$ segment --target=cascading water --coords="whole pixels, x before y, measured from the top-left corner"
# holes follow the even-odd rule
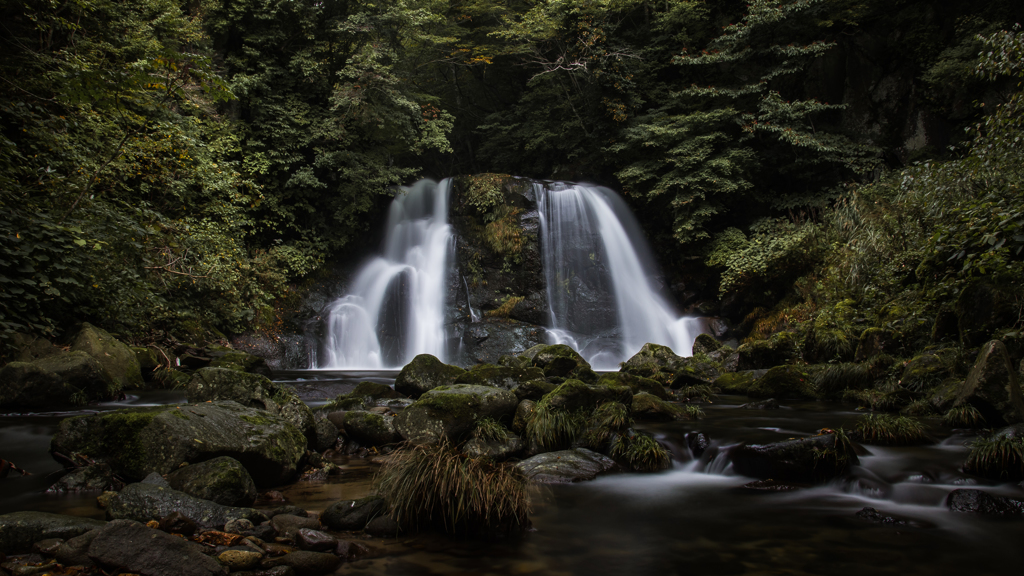
[[[438,183],[423,180],[404,190],[391,204],[385,231],[385,243],[382,256],[373,259],[360,270],[347,295],[336,300],[328,307],[325,338],[318,357],[313,360],[313,368],[340,369],[375,369],[401,367],[419,353],[431,354],[443,360],[447,357],[444,318],[447,267],[453,247],[453,236],[447,219],[450,179]]]
[[[577,349],[596,368],[613,369],[649,342],[667,345],[680,355],[690,355],[695,337],[705,330],[701,318],[680,317],[668,300],[658,293],[655,282],[657,268],[635,219],[623,200],[610,189],[585,185],[556,183],[537,186],[541,218],[542,247],[551,318],[549,332],[556,343],[565,343]]]

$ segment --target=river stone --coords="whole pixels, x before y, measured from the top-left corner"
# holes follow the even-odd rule
[[[262,562],[262,567],[271,568],[279,566],[289,566],[300,576],[316,576],[334,571],[342,560],[333,554],[308,551],[296,551],[274,558],[267,559]]]
[[[103,462],[97,462],[96,464],[72,470],[62,477],[47,490],[48,493],[71,493],[93,491],[104,491],[122,485],[113,478],[113,471],[109,465]]]
[[[567,345],[563,344],[555,344],[541,347],[533,353],[532,362],[533,366],[541,369],[546,377],[565,377],[578,368],[591,369],[589,363],[577,352]]]
[[[531,481],[543,484],[568,483],[591,480],[601,473],[609,471],[615,467],[615,462],[606,456],[583,448],[552,452],[537,455],[515,464]]]
[[[394,520],[390,514],[385,514],[375,518],[368,523],[364,530],[370,535],[385,538],[395,538],[401,531],[399,524]]]
[[[173,534],[180,534],[186,537],[192,537],[199,529],[198,525],[191,519],[179,511],[175,511],[159,519],[157,528],[165,532]],[[243,522],[252,527],[252,523],[249,519],[240,518],[229,520],[225,525],[225,531],[228,525],[235,524]]]
[[[677,389],[689,386],[708,386],[712,385],[721,373],[717,366],[709,362],[702,362],[691,359],[686,359],[685,363],[680,366],[675,373],[670,383],[671,388]]]
[[[255,501],[258,495],[256,487],[250,475],[239,461],[227,456],[223,456],[180,468],[168,474],[166,479],[170,487],[195,497],[227,506],[249,506]]]
[[[270,524],[277,532],[279,536],[290,542],[295,542],[301,529],[317,530],[321,527],[321,523],[318,518],[306,516],[303,511],[301,509],[293,511],[296,513],[275,514],[271,519]]]
[[[88,323],[84,323],[72,341],[71,351],[83,351],[96,359],[115,382],[119,388],[137,388],[143,385],[143,380],[140,365],[135,353],[131,348],[116,339],[109,333]]]
[[[395,417],[366,411],[350,411],[345,414],[344,429],[347,436],[365,446],[381,446],[401,441],[394,424]]]
[[[319,452],[323,452],[334,447],[337,442],[339,430],[331,420],[322,415],[316,418],[314,423],[316,435],[315,451]]]
[[[536,407],[536,403],[532,400],[526,399],[519,402],[515,411],[511,428],[516,434],[523,434],[526,428],[528,422]]]
[[[113,520],[96,535],[88,549],[88,555],[97,564],[125,572],[151,576],[203,576],[228,574],[228,568],[202,552],[201,547],[182,538],[162,532],[131,520]]]
[[[386,384],[368,381],[362,381],[351,392],[337,396],[329,405],[329,409],[337,409],[349,411],[354,410],[364,410],[378,405],[378,401],[384,399],[403,399],[407,397]]]
[[[414,357],[414,359],[401,370],[395,381],[395,390],[411,398],[417,399],[426,392],[436,387],[454,384],[455,380],[466,371],[461,368],[445,364],[435,357],[428,354],[421,354]]]
[[[100,530],[97,528],[75,537],[67,540],[58,547],[54,555],[57,561],[66,566],[81,566],[90,567],[94,565],[88,554],[88,548],[94,538],[99,534]]]
[[[796,362],[800,357],[799,345],[797,339],[791,332],[781,332],[772,335],[768,340],[760,340],[743,344],[737,349],[739,355],[738,370],[766,369]]]
[[[0,515],[0,553],[9,554],[28,553],[35,542],[51,538],[71,539],[97,528],[102,528],[106,523],[98,520],[86,518],[41,512],[22,511]]]
[[[211,368],[198,369],[186,386],[186,398],[189,403],[200,403],[208,401],[231,400],[248,407],[260,408],[274,414],[283,416],[303,433],[313,446],[316,442],[316,428],[312,411],[290,387],[274,382],[259,374],[252,374],[224,368]]]
[[[129,519],[141,522],[158,521],[174,512],[178,512],[195,522],[202,529],[222,529],[227,522],[234,519],[245,518],[257,524],[266,519],[263,513],[250,508],[231,507],[194,497],[179,491],[151,484],[135,483],[127,486],[112,498],[107,509],[107,516],[111,519]]]
[[[970,513],[994,516],[1019,516],[1024,514],[1024,500],[1010,498],[996,495],[978,489],[957,489],[950,493],[946,500],[947,507],[954,512]]]
[[[84,351],[75,351],[43,357],[30,363],[13,362],[0,369],[0,406],[7,408],[48,408],[67,405],[79,405],[94,401],[115,399],[120,392],[120,387],[98,361]]]
[[[598,385],[622,386],[626,386],[630,388],[634,394],[643,393],[651,394],[666,401],[672,397],[663,384],[655,380],[632,374],[625,372],[612,372],[599,375]]]
[[[645,393],[640,393],[633,396],[630,411],[631,417],[639,421],[671,421],[677,419],[681,416],[681,411],[678,407],[663,400],[651,394]]]
[[[0,368],[0,407],[7,409],[38,409],[61,403],[70,404],[70,391],[58,375],[35,364],[27,362],[12,362]]]
[[[521,438],[515,434],[509,433],[504,440],[489,440],[481,438],[472,438],[463,445],[462,450],[465,455],[471,458],[476,459],[485,457],[497,461],[501,461],[506,460],[518,454],[523,449],[524,444]]]
[[[955,392],[954,405],[971,404],[981,412],[988,422],[995,423],[1001,422],[1014,423],[1024,420],[1024,399],[1022,395],[1017,372],[1011,365],[1005,346],[999,340],[993,340],[982,346],[975,363],[964,382]]]
[[[253,550],[240,550],[231,549],[222,551],[216,558],[231,571],[251,570],[259,566],[264,555]]]
[[[297,532],[296,543],[300,548],[304,550],[324,552],[336,549],[338,545],[338,539],[328,534],[318,530],[307,528],[300,528]]]
[[[486,386],[461,384],[434,388],[425,393],[414,403],[397,415],[394,420],[395,428],[404,439],[416,444],[429,444],[438,442],[445,437],[455,441],[471,431],[481,418],[491,418],[498,421],[510,422],[519,402],[513,393],[503,389]]]
[[[823,455],[837,455],[836,438],[833,433],[811,437],[759,445],[741,444],[731,450],[729,454],[735,471],[739,474],[756,478],[795,483],[811,483],[829,480],[846,472],[851,465],[856,465],[859,461],[856,455],[849,450],[845,458],[823,457]]]
[[[189,462],[198,462],[217,456],[229,456],[241,462],[249,472],[257,486],[272,486],[284,484],[293,478],[306,447],[306,437],[283,417],[261,410],[245,407],[233,401],[221,401],[193,406],[168,406],[149,409],[123,410],[63,419],[51,443],[51,452],[88,454],[94,458],[104,458],[118,474],[130,479],[140,479],[152,472],[166,474]]]
[[[557,385],[542,379],[537,379],[524,382],[517,387],[513,392],[520,401],[525,400],[539,400],[545,395],[555,389]]]
[[[357,500],[343,500],[333,504],[323,511],[320,517],[320,523],[332,530],[343,531],[350,531],[363,530],[370,520],[386,512],[387,506],[384,500],[376,497],[368,497]]]

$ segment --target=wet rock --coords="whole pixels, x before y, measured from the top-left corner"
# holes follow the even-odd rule
[[[468,457],[476,459],[486,457],[496,461],[504,461],[520,453],[525,446],[521,438],[514,434],[510,433],[503,439],[495,439],[473,438],[468,441],[463,445],[462,450]]]
[[[229,456],[243,463],[257,486],[273,486],[289,482],[295,475],[297,466],[305,451],[307,442],[302,433],[283,417],[227,400],[190,406],[168,406],[151,409],[123,410],[63,419],[51,443],[51,451],[63,454],[80,453],[103,459],[122,477],[139,480],[151,472],[169,473],[187,462],[199,462],[215,456]]]
[[[392,538],[397,537],[401,530],[397,522],[392,518],[390,514],[384,514],[373,519],[366,525],[365,530],[369,535],[385,538]]]
[[[318,519],[302,515],[302,516],[290,514],[277,514],[271,520],[271,525],[277,532],[279,536],[291,542],[297,542],[300,530],[304,529],[311,530],[317,530],[321,528],[321,523]]]
[[[275,558],[267,559],[262,562],[262,566],[269,568],[280,566],[290,566],[298,576],[316,576],[334,571],[342,561],[334,554],[306,551],[297,551]]]
[[[730,455],[735,471],[741,475],[784,482],[799,483],[812,483],[826,481],[844,473],[859,461],[852,448],[837,440],[835,433],[766,444],[741,444],[730,451]]]
[[[186,540],[146,526],[131,520],[113,520],[97,533],[88,548],[88,555],[96,564],[112,569],[149,576],[194,576],[227,575],[228,568],[201,552],[198,546]]]
[[[699,362],[688,358],[684,365],[680,366],[675,373],[669,385],[674,389],[690,386],[712,385],[721,374],[720,370],[714,364],[707,362]]]
[[[92,541],[100,531],[99,529],[94,529],[66,541],[62,545],[57,548],[54,555],[57,561],[66,566],[81,566],[90,567],[95,565],[88,555],[88,548]]]
[[[218,555],[217,559],[231,571],[250,570],[258,567],[264,555],[253,550],[225,550]]]
[[[176,490],[148,484],[138,483],[128,485],[111,500],[107,510],[107,517],[113,519],[130,519],[140,522],[157,521],[174,512],[179,512],[193,521],[202,529],[220,529],[230,520],[243,517],[257,524],[266,518],[262,513],[251,508],[230,507],[197,498]]]
[[[734,394],[746,394],[755,381],[766,374],[768,370],[747,370],[749,371],[732,372],[720,375],[714,382],[714,386],[720,389],[723,393]]]
[[[227,522],[224,527],[224,531],[228,533],[239,534],[244,535],[254,530],[255,526],[250,520],[242,518],[234,519]]]
[[[81,328],[72,340],[71,351],[82,351],[94,358],[112,378],[119,388],[137,388],[143,386],[143,381],[140,365],[134,351],[107,332],[88,323],[83,323]]]
[[[710,445],[710,438],[705,433],[697,431],[699,432],[690,432],[685,435],[685,441],[692,454],[696,458],[700,458],[708,448]]]
[[[695,340],[692,349],[692,355],[703,354],[709,354],[721,348],[722,344],[711,335],[706,333],[701,333]]]
[[[167,488],[171,488],[171,486],[163,476],[156,472],[152,472],[145,477],[140,483],[149,484],[159,486]]]
[[[316,429],[312,411],[290,387],[272,381],[265,376],[228,369],[211,367],[197,370],[186,386],[186,398],[189,403],[201,403],[209,401],[234,401],[244,406],[262,409],[286,419],[302,432],[312,446],[316,444]]]
[[[762,376],[751,383],[747,390],[747,395],[753,398],[816,398],[816,394],[810,378],[807,373],[795,366],[777,366],[770,369]]]
[[[737,351],[739,355],[738,370],[746,370],[767,369],[773,367],[796,362],[800,358],[799,345],[797,339],[791,332],[781,332],[772,335],[768,340],[761,340],[742,344]]]
[[[502,355],[513,354],[525,351],[544,342],[546,331],[540,326],[510,318],[493,318],[487,317],[468,326],[464,333],[464,354],[469,363],[496,363]],[[514,312],[519,310],[524,304],[516,305]]]
[[[380,446],[400,442],[402,438],[395,429],[394,417],[365,411],[350,411],[345,414],[344,429],[347,436],[365,446]]]
[[[552,408],[569,412],[582,409],[590,410],[606,402],[612,401],[628,405],[632,403],[633,393],[630,388],[605,381],[597,384],[588,384],[579,380],[571,379],[564,382],[542,399]]]
[[[907,525],[907,522],[893,517],[884,515],[872,507],[865,507],[856,513],[856,517],[862,520],[876,524],[891,525]]]
[[[970,489],[957,489],[950,493],[946,500],[947,507],[954,512],[971,513],[992,516],[1019,516],[1024,514],[1024,500],[1014,499],[991,494],[982,490]]]
[[[0,515],[0,553],[11,554],[25,553],[31,550],[32,545],[38,541],[51,538],[58,538],[66,540],[79,536],[91,530],[103,527],[106,523],[98,520],[41,512],[23,511]]]
[[[555,389],[557,385],[542,379],[537,379],[524,382],[513,391],[519,400],[539,400],[545,395]]]
[[[402,369],[395,381],[395,390],[415,400],[428,391],[439,386],[447,386],[455,383],[456,379],[466,371],[461,368],[445,364],[435,357],[428,354],[419,354]]]
[[[32,545],[31,552],[51,557],[54,556],[57,550],[64,542],[64,540],[60,538],[49,538],[37,542]]]
[[[770,479],[765,480],[758,480],[745,484],[741,487],[743,490],[758,493],[773,493],[794,491],[807,487],[777,481]]]
[[[551,452],[537,455],[515,464],[531,481],[538,483],[568,483],[591,480],[600,474],[612,470],[616,466],[614,461],[606,456],[583,448]]]
[[[634,394],[643,393],[647,393],[655,396],[663,400],[669,400],[671,396],[662,383],[652,379],[624,372],[602,373],[597,383],[606,386],[626,386],[630,388]]]
[[[186,537],[191,537],[198,531],[198,527],[196,523],[179,511],[175,511],[160,519],[157,527],[162,531],[173,534],[180,534]],[[228,524],[239,522],[245,522],[252,526],[252,522],[246,519],[235,519],[228,521]]]
[[[455,384],[472,384],[496,387],[514,391],[524,382],[535,380],[544,380],[544,372],[539,368],[514,368],[489,364],[481,364],[472,367],[461,375],[455,380]]]
[[[207,350],[207,355],[211,358],[210,367],[221,368],[227,368],[250,373],[259,374],[267,377],[271,377],[272,373],[265,359],[247,352],[224,347],[215,347]]]
[[[79,405],[94,401],[115,399],[122,389],[105,370],[99,362],[84,351],[74,351],[40,358],[31,363],[11,362],[0,369],[0,406],[11,409],[35,409]]]
[[[336,549],[338,545],[338,539],[328,534],[315,529],[305,528],[300,528],[297,532],[296,543],[301,549],[305,550],[323,552],[332,551]]]
[[[315,450],[321,453],[334,447],[338,438],[339,430],[332,421],[325,417],[317,417],[314,424],[316,436]]]
[[[240,462],[231,457],[224,456],[180,468],[169,474],[166,479],[170,487],[195,497],[229,506],[250,506],[255,501],[258,494],[252,478]]]
[[[346,411],[359,410],[366,410],[378,405],[378,400],[403,399],[407,397],[386,384],[367,381],[362,381],[351,392],[338,396],[329,404],[328,409],[338,409]]]
[[[630,413],[632,417],[638,421],[670,421],[680,418],[681,412],[678,407],[650,394],[644,393],[633,395]]]
[[[591,367],[581,355],[570,347],[563,344],[555,344],[541,347],[533,355],[532,364],[543,371],[544,377],[565,377],[578,368],[585,368],[589,370]]]
[[[273,509],[266,515],[271,519],[276,516],[281,515],[287,515],[296,516],[302,518],[306,518],[309,516],[306,510],[298,506],[292,505],[284,505]]]
[[[331,530],[344,531],[350,531],[363,530],[370,520],[386,512],[386,503],[382,499],[374,497],[368,497],[357,500],[344,500],[335,503],[323,511],[320,517],[320,522]]]
[[[779,402],[774,398],[768,398],[768,399],[756,401],[741,405],[739,408],[743,409],[766,410],[775,410],[779,409]]]
[[[81,468],[73,469],[47,489],[47,493],[73,493],[95,491],[103,491],[122,487],[121,483],[114,478],[112,468],[104,462],[99,463]]]
[[[638,376],[655,379],[667,385],[671,380],[671,374],[675,373],[679,367],[685,364],[685,359],[672,351],[670,347],[651,343],[647,343],[633,356],[622,364],[621,371]]]
[[[531,417],[536,407],[536,403],[532,400],[526,399],[518,403],[513,419],[512,431],[518,434],[523,434],[525,430],[527,423]]]
[[[457,384],[434,388],[425,393],[416,402],[395,416],[394,427],[403,438],[416,444],[426,444],[438,442],[444,437],[454,440],[458,440],[473,429],[480,418],[491,418],[498,421],[510,422],[519,403],[514,394],[506,390],[487,386]]]

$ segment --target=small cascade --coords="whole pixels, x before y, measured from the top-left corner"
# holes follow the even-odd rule
[[[623,200],[610,189],[580,184],[555,183],[537,186],[540,209],[543,258],[551,317],[549,333],[554,342],[567,344],[578,350],[597,369],[614,369],[649,342],[667,345],[680,355],[689,356],[695,339],[704,330],[703,319],[680,316],[668,299],[659,293],[658,269],[635,218]]]
[[[324,341],[312,368],[339,369],[377,369],[401,367],[418,354],[427,353],[444,360],[446,356],[446,336],[444,328],[445,279],[454,243],[447,217],[450,180],[439,183],[424,180],[402,191],[391,204],[386,227],[383,254],[369,262],[360,270],[346,295],[334,301],[328,308]]]

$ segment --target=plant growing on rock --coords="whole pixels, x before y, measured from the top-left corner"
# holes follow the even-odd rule
[[[469,534],[482,533],[496,535],[523,532],[529,525],[530,504],[527,479],[515,466],[495,463],[487,459],[470,459],[445,440],[438,444],[404,447],[391,455],[375,476],[375,484],[378,494],[387,502],[394,519],[405,528],[432,527],[451,534]]]
[[[970,445],[971,451],[963,467],[965,472],[985,477],[1004,480],[1016,481],[1024,479],[1024,438],[1010,435],[998,435],[988,438],[980,438]]]
[[[904,416],[895,416],[887,414],[867,414],[856,425],[855,432],[860,439],[869,443],[887,445],[907,445],[923,442],[927,437],[924,426],[917,419]]]
[[[533,443],[547,450],[554,450],[567,448],[579,437],[586,423],[586,414],[582,411],[566,411],[553,407],[542,399],[536,406],[526,426],[525,437],[528,443]]]
[[[856,390],[869,387],[873,380],[867,366],[863,364],[853,363],[842,363],[840,364],[828,365],[825,369],[816,374],[813,383],[816,389],[822,397],[835,397],[850,389]]]
[[[705,415],[704,411],[698,406],[693,404],[685,404],[682,408],[684,415],[686,419],[695,420],[702,419]]]
[[[509,438],[509,431],[499,422],[491,418],[483,418],[476,422],[476,427],[472,435],[474,437],[479,438],[485,441],[504,442]]]
[[[692,385],[680,388],[675,393],[676,398],[688,402],[696,401],[701,402],[712,403],[712,399],[716,394],[715,389],[708,385]]]
[[[978,409],[968,403],[950,408],[943,416],[943,422],[947,425],[952,427],[971,428],[981,428],[985,423],[985,418]]]
[[[668,469],[671,465],[671,458],[669,452],[652,436],[644,432],[637,431],[632,433],[617,435],[613,441],[610,452],[611,457],[635,471],[650,472]]]

